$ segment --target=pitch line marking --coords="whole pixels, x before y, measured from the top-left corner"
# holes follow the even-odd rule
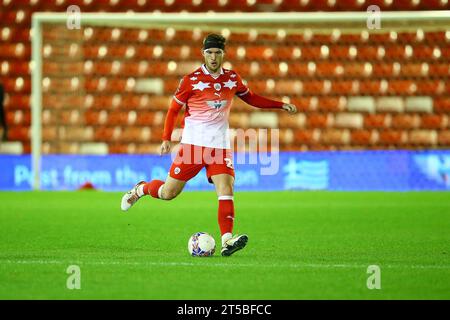
[[[119,266],[122,265],[142,267],[149,266],[162,266],[185,267],[231,267],[246,268],[250,267],[271,268],[282,268],[301,269],[305,268],[344,269],[355,269],[366,268],[371,263],[365,264],[316,264],[312,263],[296,264],[234,264],[218,263],[206,264],[186,262],[144,262],[110,261],[88,261],[84,262],[80,261],[44,260],[11,260],[0,260],[0,264],[13,264],[36,265],[56,264],[61,265],[71,264],[75,263],[81,265],[103,265],[108,266],[115,265]],[[395,268],[418,269],[450,269],[450,265],[382,265],[383,268]]]

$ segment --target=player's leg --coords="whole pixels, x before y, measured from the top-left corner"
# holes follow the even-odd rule
[[[218,221],[221,234],[222,238],[222,244],[223,244],[232,237],[232,233],[233,229],[235,213],[234,210],[234,200],[233,193],[234,177],[228,174],[217,174],[210,177],[214,184],[218,198]]]
[[[148,183],[143,184],[139,189],[139,193],[142,197],[142,195],[151,195],[152,197],[164,200],[172,200],[181,193],[186,183],[186,181],[173,178],[169,174],[165,181],[159,180],[153,180]]]
[[[128,192],[122,197],[121,208],[125,212],[132,206],[143,196],[147,195],[164,200],[172,200],[181,193],[187,181],[194,177],[203,167],[202,163],[198,164],[191,160],[191,157],[194,153],[192,145],[183,145],[180,149],[170,168],[169,174],[165,181],[155,179],[149,182],[142,181],[137,184]],[[183,159],[183,149],[185,154],[188,153],[187,157]]]
[[[234,198],[233,194],[234,184],[234,170],[231,161],[231,157],[229,153],[225,156],[227,160],[220,164],[214,164],[207,166],[207,172],[209,180],[214,183],[218,199],[218,221],[221,233],[222,250],[221,253],[224,256],[229,256],[235,252],[245,247],[247,243],[248,239],[247,235],[232,235],[235,214],[234,207]]]
[[[186,183],[186,181],[175,179],[169,176],[168,175],[165,182],[161,180],[153,180],[147,183],[144,181],[142,181],[137,184],[129,191],[122,197],[121,208],[124,211],[126,211],[134,205],[139,199],[145,195],[149,195],[155,198],[166,200],[170,200],[174,198],[181,193]]]

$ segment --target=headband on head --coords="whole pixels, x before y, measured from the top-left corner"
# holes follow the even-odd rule
[[[211,48],[218,48],[224,50],[225,48],[225,42],[218,39],[206,39],[203,45],[203,49],[205,50]]]

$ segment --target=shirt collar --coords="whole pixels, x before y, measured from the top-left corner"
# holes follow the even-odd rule
[[[217,79],[219,76],[224,74],[223,69],[221,66],[219,75],[215,76],[210,73],[208,69],[207,69],[205,64],[202,64],[201,68],[204,74],[212,76],[215,79]]]

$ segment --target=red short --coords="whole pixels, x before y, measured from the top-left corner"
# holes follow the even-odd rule
[[[181,144],[178,153],[171,166],[169,174],[172,178],[184,181],[188,181],[197,175],[202,168],[206,168],[207,177],[209,182],[212,183],[211,176],[219,174],[228,174],[234,177],[235,176],[234,171],[232,155],[231,150],[227,149],[212,148],[187,144]]]

